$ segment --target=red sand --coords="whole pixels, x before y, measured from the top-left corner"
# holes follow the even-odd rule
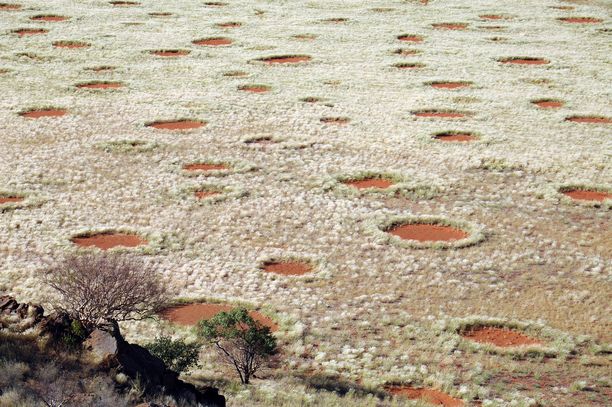
[[[216,24],[217,27],[222,28],[237,28],[243,25],[239,22],[226,22],[224,23],[220,23]]]
[[[193,44],[201,46],[223,46],[230,45],[232,44],[232,40],[227,38],[217,37],[213,38],[209,38],[196,40],[192,42]]]
[[[61,109],[42,109],[38,110],[34,110],[21,113],[19,114],[23,117],[30,118],[53,117],[57,117],[66,115],[68,110]]]
[[[191,164],[187,164],[183,166],[183,170],[190,171],[203,171],[224,170],[228,170],[229,168],[230,167],[225,164],[220,164],[200,163],[195,163]]]
[[[156,129],[167,130],[185,130],[199,128],[205,125],[206,123],[200,121],[188,120],[179,120],[177,121],[158,121],[145,125],[148,127],[152,127]]]
[[[310,61],[312,57],[304,55],[297,55],[293,56],[279,56],[257,59],[267,64],[292,64]]]
[[[320,119],[320,122],[327,124],[342,125],[348,124],[350,120],[350,119],[342,117],[324,117]]]
[[[350,186],[354,187],[358,189],[363,189],[372,188],[385,189],[395,184],[390,180],[382,178],[368,178],[366,179],[358,180],[354,180],[344,181],[343,183]]]
[[[209,191],[203,190],[205,191],[197,191],[193,194],[195,195],[197,199],[203,199],[220,194],[220,192],[216,191]]]
[[[435,118],[461,118],[465,117],[465,114],[459,112],[437,111],[425,111],[421,112],[417,112],[413,114],[418,117]]]
[[[550,100],[539,100],[531,102],[540,108],[547,109],[559,108],[564,106],[564,104],[562,101]]]
[[[90,46],[90,44],[84,42],[68,41],[57,41],[52,44],[52,45],[57,48],[76,49],[82,48],[86,48]]]
[[[279,274],[287,276],[303,275],[313,271],[310,265],[306,263],[294,261],[288,261],[286,262],[271,262],[263,264],[263,270],[267,272]]]
[[[412,400],[416,400],[418,399],[423,400],[434,405],[438,405],[446,407],[459,407],[464,405],[464,401],[452,397],[447,394],[435,389],[417,388],[406,386],[388,386],[384,389],[395,396],[402,396]]]
[[[406,224],[393,227],[386,232],[406,240],[416,240],[421,242],[442,241],[452,241],[464,239],[468,237],[467,233],[459,229],[449,226],[429,224]]]
[[[562,193],[567,196],[575,200],[596,201],[602,202],[607,199],[612,199],[612,194],[607,192],[590,190],[582,190],[576,189],[574,190],[563,191]]]
[[[89,83],[85,83],[76,85],[77,88],[94,89],[115,89],[123,87],[122,83],[118,82],[91,82]]]
[[[244,85],[246,86],[241,86],[240,85],[239,90],[253,93],[265,93],[267,92],[271,89],[265,86],[251,85]]]
[[[508,58],[506,59],[502,59],[500,62],[507,64],[532,65],[542,65],[551,63],[548,60],[540,58]]]
[[[579,123],[602,124],[610,124],[612,123],[612,119],[604,117],[598,116],[572,116],[567,118],[564,120]]]
[[[487,343],[502,347],[508,347],[543,344],[540,340],[534,339],[519,332],[504,328],[490,327],[480,327],[465,332],[461,335],[465,338],[481,343]]]
[[[435,139],[440,141],[447,142],[468,142],[472,141],[477,140],[477,137],[469,133],[442,133],[434,136]]]
[[[482,19],[489,20],[496,20],[505,19],[505,17],[501,15],[492,14],[488,14],[486,15],[482,15],[478,16]]]
[[[232,310],[235,306],[224,304],[194,303],[173,307],[165,310],[161,313],[161,317],[174,323],[182,325],[194,325],[203,319],[209,320],[217,314],[221,312],[226,312]],[[273,332],[278,330],[278,325],[268,317],[256,311],[250,311],[249,315],[263,326],[267,326]]]
[[[0,10],[2,11],[6,11],[17,10],[21,9],[22,5],[20,4],[2,3],[0,3]]]
[[[15,196],[0,196],[0,204],[8,203],[19,202],[23,201],[24,199],[23,197]]]
[[[36,21],[55,22],[59,22],[68,20],[68,17],[56,15],[42,15],[38,16],[34,16],[30,19]]]
[[[436,24],[432,24],[432,27],[436,29],[451,30],[463,30],[467,28],[468,24],[464,23],[434,23]]]
[[[431,87],[438,89],[456,89],[470,87],[471,85],[470,83],[464,82],[433,82],[435,83],[431,83]]]
[[[75,237],[70,240],[79,247],[96,247],[100,249],[105,250],[119,246],[124,247],[136,247],[141,245],[145,245],[149,242],[136,235],[120,233],[102,233],[85,237]]]
[[[12,32],[14,33],[21,37],[25,36],[29,36],[46,34],[49,31],[45,29],[19,29]]]
[[[185,50],[154,50],[156,51],[151,51],[151,54],[162,57],[179,57],[184,56],[189,54],[189,51]]]
[[[563,18],[559,18],[559,21],[560,20],[567,23],[588,23],[595,24],[603,22],[603,20],[601,19],[590,17],[565,17]]]
[[[423,41],[423,37],[422,36],[414,35],[403,35],[396,38],[398,39],[398,40],[406,42],[421,42]]]

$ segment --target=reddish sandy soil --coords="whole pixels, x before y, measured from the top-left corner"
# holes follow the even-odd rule
[[[294,261],[288,261],[286,262],[271,262],[263,264],[263,270],[267,272],[289,276],[303,275],[313,271],[310,265],[306,263]]]
[[[449,226],[429,224],[406,224],[393,227],[386,232],[406,240],[416,240],[421,242],[452,241],[464,239],[468,237],[468,233],[462,230]]]
[[[420,112],[415,112],[414,115],[418,117],[435,118],[461,118],[465,117],[465,114],[459,112],[439,111],[424,111]]]
[[[148,244],[148,242],[137,235],[118,233],[102,233],[85,237],[75,237],[70,240],[79,247],[96,247],[100,249],[105,250],[116,247],[135,247]]]
[[[23,197],[15,196],[0,196],[0,204],[9,203],[20,202],[24,200],[24,198]]]
[[[560,20],[567,23],[588,23],[595,24],[603,22],[603,20],[601,19],[590,17],[565,17],[563,18],[559,18],[559,21]]]
[[[414,43],[422,42],[424,38],[422,36],[414,35],[403,35],[398,37],[397,36],[398,40],[406,42],[416,42]]]
[[[267,87],[263,86],[252,85],[244,85],[246,86],[241,86],[240,85],[239,90],[253,93],[265,93],[270,91],[271,90]]]
[[[57,48],[76,49],[82,48],[86,48],[90,46],[90,44],[84,42],[64,41],[57,41],[52,44],[52,45]]]
[[[261,61],[267,64],[292,64],[310,61],[312,57],[304,55],[297,55],[293,56],[281,56],[271,57],[259,59]]]
[[[189,51],[185,50],[154,50],[156,51],[151,51],[151,54],[161,57],[179,57],[184,56],[189,54]]]
[[[201,46],[225,46],[230,45],[232,44],[232,40],[228,38],[216,37],[214,38],[208,38],[196,40],[192,42],[193,44]]]
[[[612,194],[610,193],[598,191],[588,190],[572,190],[568,191],[561,192],[565,195],[575,200],[598,201],[602,202],[607,199],[612,199]]]
[[[34,110],[21,113],[19,114],[23,117],[30,118],[53,117],[57,117],[66,115],[68,110],[61,109],[43,109],[39,110]]]
[[[501,15],[491,14],[487,14],[489,15],[482,15],[478,16],[482,19],[487,20],[498,20],[505,19],[507,18]]]
[[[158,121],[145,125],[148,127],[152,127],[156,129],[165,130],[187,130],[192,129],[199,128],[205,125],[205,123],[200,121],[188,120],[180,120],[176,121]]]
[[[187,164],[183,166],[183,170],[190,171],[203,171],[222,170],[226,170],[230,168],[225,164],[198,163],[194,163],[192,164]]]
[[[220,23],[216,24],[217,27],[222,28],[237,28],[242,26],[242,23],[238,22],[223,22],[225,23]]]
[[[360,189],[372,188],[385,189],[395,184],[390,180],[382,178],[368,178],[366,179],[358,180],[354,180],[344,181],[343,183],[350,186]]]
[[[610,124],[612,123],[612,119],[606,117],[596,116],[572,116],[567,118],[564,120],[579,123],[605,124]]]
[[[40,35],[45,34],[49,31],[45,29],[19,29],[12,32],[14,33],[21,37],[25,36]]]
[[[59,22],[68,20],[68,17],[56,15],[42,15],[38,16],[34,16],[30,19],[36,21],[55,22]]]
[[[323,123],[328,124],[340,125],[344,125],[349,123],[350,119],[342,117],[324,117],[319,120]]]
[[[551,63],[548,60],[540,58],[507,58],[509,59],[505,59],[501,60],[501,62],[507,64],[530,65],[542,65]]]
[[[464,23],[434,23],[436,24],[432,24],[432,27],[436,29],[449,30],[462,30],[466,29],[468,25]]]
[[[532,103],[540,108],[546,109],[550,109],[559,108],[564,106],[564,104],[562,101],[550,100],[539,100],[537,101],[532,102]]]
[[[6,11],[17,10],[21,9],[22,5],[20,4],[4,3],[0,3],[0,11]]]
[[[435,83],[431,83],[431,87],[438,89],[456,89],[470,87],[471,85],[470,83],[464,82],[433,82]]]
[[[115,89],[123,87],[122,83],[118,82],[92,82],[90,83],[85,83],[76,85],[76,87],[80,88],[89,89]]]
[[[193,194],[195,195],[197,199],[203,199],[220,194],[220,192],[216,191],[208,191],[205,190],[201,191],[197,191]]]
[[[469,133],[441,133],[443,134],[438,134],[434,136],[435,139],[440,141],[447,142],[468,142],[472,141],[477,140],[477,137]]]
[[[221,312],[226,312],[231,310],[235,307],[225,304],[194,303],[174,307],[167,309],[161,313],[161,317],[174,323],[182,325],[194,325],[203,319],[207,320],[212,318],[217,314]],[[250,311],[249,314],[252,318],[261,324],[270,328],[273,332],[278,330],[278,325],[268,317],[256,311]]]
[[[418,399],[426,401],[433,405],[438,405],[448,407],[457,407],[465,405],[462,400],[454,398],[447,394],[435,389],[417,388],[406,386],[390,386],[385,388],[385,390],[394,395],[398,396],[402,396],[412,400],[416,400]]]
[[[465,332],[461,335],[465,338],[476,342],[492,344],[501,347],[509,347],[529,345],[537,345],[542,344],[542,341],[530,337],[519,332],[504,328],[490,327],[480,327]]]

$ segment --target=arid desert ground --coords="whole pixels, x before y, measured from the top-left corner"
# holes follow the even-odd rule
[[[238,386],[204,351],[200,367],[187,374],[188,381],[219,385],[231,406],[612,406],[611,312],[612,104],[612,5],[609,1],[389,0],[272,1],[268,0],[84,1],[0,0],[0,291],[24,300],[52,304],[55,296],[40,280],[49,263],[66,254],[104,250],[133,253],[156,265],[184,308],[174,308],[154,319],[122,325],[129,340],[145,344],[161,332],[190,339],[190,324],[219,310],[243,303],[273,327],[283,349],[278,365],[263,372],[249,387]]]

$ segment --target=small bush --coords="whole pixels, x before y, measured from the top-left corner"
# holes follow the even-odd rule
[[[150,343],[145,346],[152,354],[162,359],[169,368],[179,373],[183,372],[189,369],[189,368],[197,366],[200,348],[200,344],[194,343],[190,344],[181,339],[173,340],[168,336],[164,336],[162,335]]]

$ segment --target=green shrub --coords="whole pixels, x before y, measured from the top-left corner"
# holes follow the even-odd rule
[[[186,343],[183,339],[172,340],[171,337],[162,335],[144,347],[152,353],[152,354],[162,359],[169,368],[179,373],[183,372],[192,367],[197,366],[199,357],[200,345],[196,343]]]

